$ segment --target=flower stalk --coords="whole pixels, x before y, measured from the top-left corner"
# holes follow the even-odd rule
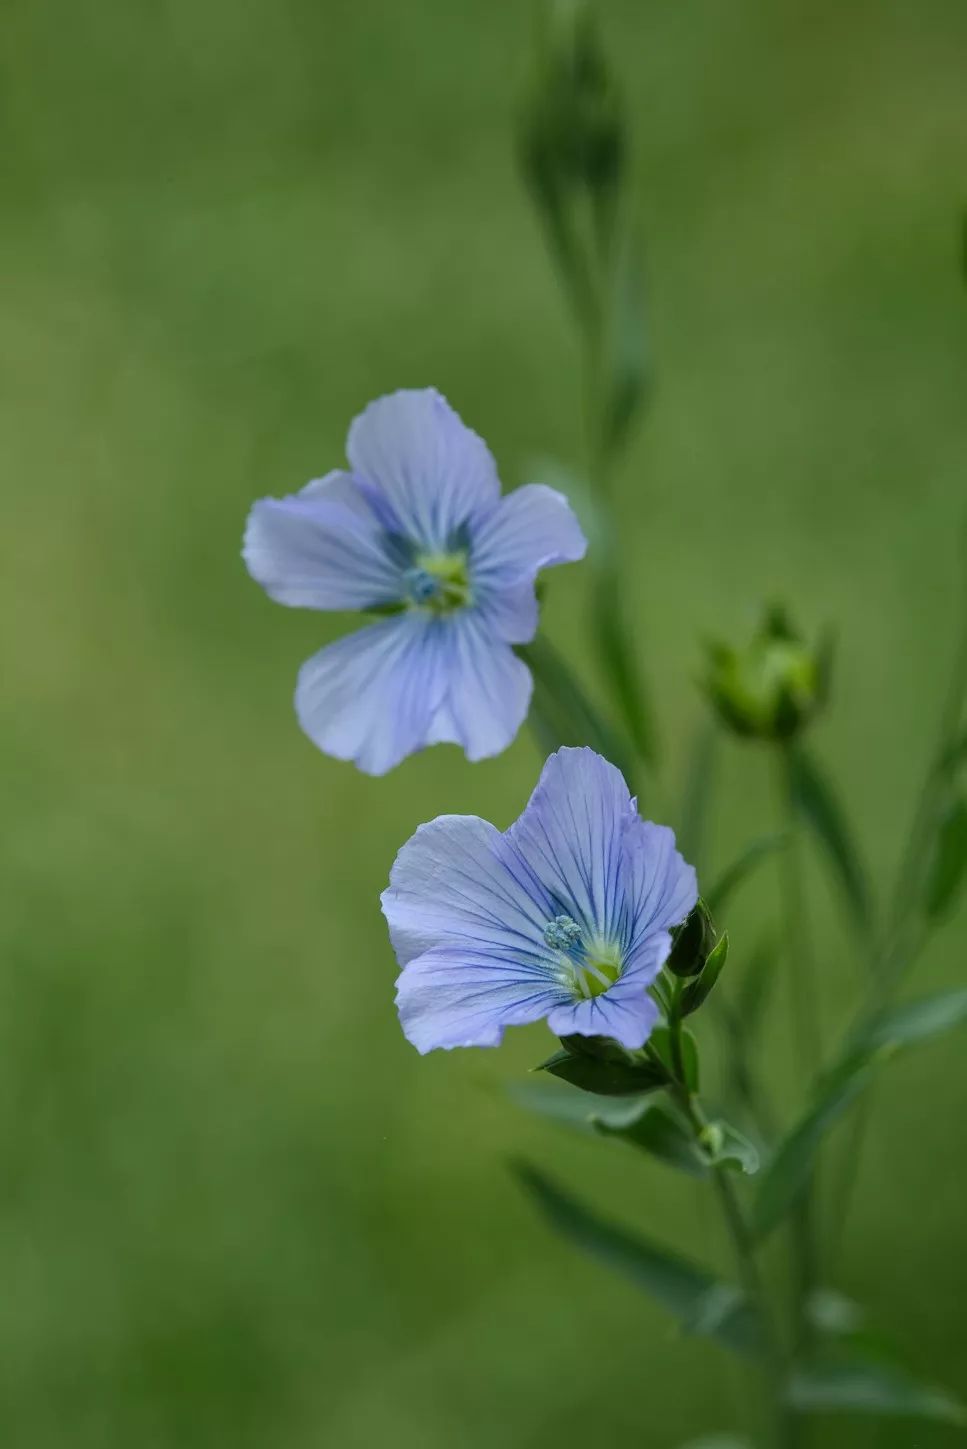
[[[763,1430],[766,1442],[774,1444],[774,1449],[797,1449],[801,1442],[798,1418],[784,1400],[788,1372],[786,1357],[758,1260],[756,1245],[728,1169],[719,1162],[711,1165],[711,1179],[727,1236],[731,1245],[742,1289],[759,1325],[761,1374],[763,1382]],[[697,1092],[690,1087],[683,1046],[683,1020],[681,1008],[684,983],[680,977],[671,980],[668,1016],[673,1074],[669,1087],[670,1094],[691,1127],[697,1148],[704,1152],[708,1140],[709,1124]]]

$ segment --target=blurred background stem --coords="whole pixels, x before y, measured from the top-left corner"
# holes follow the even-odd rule
[[[930,925],[924,907],[925,884],[929,875],[940,822],[951,792],[952,780],[964,748],[964,714],[967,703],[967,567],[962,567],[957,641],[940,714],[936,745],[917,800],[901,857],[882,932],[873,947],[870,998],[865,1014],[869,1017],[890,1004],[898,988],[925,943]],[[829,1246],[831,1262],[839,1255],[862,1160],[873,1102],[871,1092],[865,1097],[852,1120],[833,1189]]]
[[[787,1372],[786,1355],[759,1266],[755,1241],[728,1170],[719,1163],[712,1168],[711,1179],[725,1228],[735,1259],[739,1280],[748,1303],[757,1315],[761,1342],[761,1367],[764,1389],[763,1435],[765,1443],[774,1445],[776,1449],[801,1449],[801,1420],[785,1402]],[[674,1075],[672,1094],[685,1116],[701,1150],[704,1146],[708,1123],[697,1095],[689,1088],[682,1044],[682,1019],[678,1008],[682,993],[682,982],[676,980],[672,1008],[668,1014]]]
[[[812,1080],[818,1070],[821,1056],[821,1041],[816,994],[816,980],[803,878],[800,823],[793,802],[791,745],[778,742],[775,752],[778,829],[788,832],[787,845],[778,855],[780,904],[784,923],[792,1032],[804,1080]],[[793,1269],[791,1304],[793,1347],[799,1352],[808,1346],[809,1329],[807,1312],[809,1299],[817,1280],[817,1252],[814,1209],[816,1182],[815,1171],[790,1217]]]

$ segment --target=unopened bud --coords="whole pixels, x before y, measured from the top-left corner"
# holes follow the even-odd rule
[[[672,931],[673,944],[666,966],[676,975],[687,978],[699,975],[716,943],[716,932],[711,916],[704,901],[700,899],[684,922]]]
[[[617,93],[605,59],[591,12],[585,0],[558,0],[547,7],[539,45],[537,64],[523,118],[522,149],[525,166],[539,196],[556,196],[581,186],[595,198],[610,196],[618,186],[625,164],[625,130]]]
[[[762,624],[748,647],[741,651],[719,642],[710,646],[705,691],[721,719],[735,733],[745,737],[773,740],[788,740],[801,731],[825,703],[829,674],[829,647],[827,641],[815,648],[806,644],[792,627],[782,609],[773,607],[766,611]]]

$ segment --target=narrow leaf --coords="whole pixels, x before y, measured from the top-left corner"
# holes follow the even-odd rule
[[[667,1165],[697,1177],[704,1177],[709,1174],[710,1158],[700,1150],[692,1132],[669,1103],[658,1101],[649,1101],[639,1107],[638,1111],[623,1121],[597,1119],[594,1125],[596,1131],[601,1135],[619,1138]]]
[[[715,1282],[701,1298],[693,1315],[681,1325],[686,1335],[705,1337],[714,1337],[719,1327],[731,1317],[742,1306],[742,1293],[733,1285],[722,1282]]]
[[[643,285],[639,252],[634,239],[629,238],[616,262],[605,358],[605,395],[601,421],[602,447],[607,458],[616,455],[627,441],[635,416],[643,402],[647,391],[649,358],[644,316]]]
[[[775,832],[758,838],[750,843],[740,855],[717,879],[705,897],[713,917],[722,913],[731,897],[754,871],[757,866],[787,844],[788,836],[786,832]]]
[[[849,1352],[794,1371],[788,1384],[787,1401],[797,1411],[812,1413],[849,1412],[887,1416],[899,1416],[933,1420],[959,1426],[967,1424],[967,1414],[962,1404],[944,1390],[920,1381],[901,1366]]]
[[[967,759],[967,729],[956,738],[943,755],[939,763],[939,768],[946,774],[953,775]]]
[[[926,889],[925,905],[928,916],[935,920],[944,915],[954,903],[967,875],[967,803],[958,795],[949,802],[939,826],[934,853]]]
[[[727,960],[729,948],[729,937],[726,931],[707,958],[705,966],[698,978],[689,982],[682,993],[680,1007],[682,1016],[686,1017],[699,1009],[712,991]]]
[[[595,559],[594,588],[592,599],[594,634],[601,665],[610,683],[616,703],[620,707],[625,727],[639,755],[649,766],[654,766],[657,758],[656,731],[636,648],[636,638],[628,624],[618,584],[619,575],[613,538],[605,534],[606,540]]]
[[[531,670],[535,682],[530,714],[531,723],[542,749],[549,753],[563,745],[588,745],[620,768],[631,784],[631,760],[628,745],[592,705],[577,677],[561,655],[546,638],[539,636],[529,644],[518,647],[517,653]]]
[[[677,834],[679,848],[687,860],[701,872],[709,809],[713,794],[720,733],[710,718],[705,718],[692,745],[684,782]]]
[[[880,1013],[858,1030],[845,1057],[822,1079],[811,1105],[780,1142],[760,1181],[758,1194],[753,1207],[753,1229],[762,1237],[772,1230],[795,1202],[806,1183],[824,1136],[866,1087],[878,1065],[899,1050],[928,1039],[967,1020],[967,988],[921,999]]]
[[[715,1434],[690,1441],[681,1449],[752,1449],[751,1441],[729,1434]]]
[[[820,1333],[834,1339],[848,1338],[858,1333],[864,1323],[865,1315],[861,1306],[835,1290],[818,1286],[808,1296],[804,1305],[804,1311],[807,1321]]]
[[[872,1062],[864,1053],[848,1058],[824,1079],[813,1102],[799,1120],[782,1139],[760,1178],[758,1193],[753,1204],[752,1223],[754,1232],[761,1238],[773,1230],[798,1199],[811,1174],[815,1157],[826,1133],[866,1086],[872,1071]]]
[[[831,786],[814,761],[800,748],[789,753],[789,787],[794,806],[813,832],[826,853],[847,905],[858,928],[865,931],[870,923],[871,911],[865,872],[847,826],[844,815]]]
[[[651,1061],[638,1064],[618,1059],[607,1059],[575,1054],[565,1049],[555,1053],[534,1070],[543,1071],[587,1092],[604,1096],[629,1096],[653,1091],[668,1083],[668,1074]]]
[[[856,1044],[866,1051],[905,1047],[933,1037],[967,1021],[967,989],[958,989],[915,1000],[887,1010],[874,1017],[860,1032]]]
[[[754,1038],[763,1019],[771,988],[776,978],[776,942],[770,937],[766,937],[756,946],[740,979],[736,996],[735,1010],[741,1022],[744,1035],[750,1040]]]
[[[599,1124],[605,1123],[619,1127],[642,1111],[644,1100],[640,1097],[600,1097],[572,1087],[545,1080],[532,1080],[510,1084],[506,1090],[510,1098],[520,1106],[534,1114],[590,1137],[598,1136]]]
[[[620,1273],[686,1324],[700,1317],[703,1305],[718,1280],[703,1268],[669,1250],[598,1216],[529,1164],[515,1164],[515,1171],[524,1188],[532,1195],[554,1228],[586,1253]],[[727,1348],[739,1353],[756,1354],[759,1343],[758,1321],[751,1307],[740,1298],[726,1315],[716,1323],[710,1336]]]

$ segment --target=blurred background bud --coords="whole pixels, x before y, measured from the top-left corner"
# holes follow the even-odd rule
[[[743,651],[718,641],[709,645],[709,663],[703,687],[721,720],[739,736],[771,740],[787,740],[798,734],[827,702],[832,652],[830,636],[824,636],[815,647],[806,644],[791,625],[785,610],[775,605],[766,609],[761,625],[749,645]]]
[[[622,179],[626,157],[625,128],[619,99],[601,47],[594,15],[585,0],[555,0],[543,9],[533,74],[522,117],[521,146],[524,169],[539,194],[551,193],[557,199],[584,189],[594,202],[609,204]]]
[[[598,263],[612,251],[626,165],[627,141],[621,103],[601,45],[595,17],[586,0],[550,0],[542,9],[532,70],[520,116],[519,148],[523,172],[575,309],[586,326],[600,313]]]
[[[685,978],[699,975],[703,970],[709,955],[716,943],[716,931],[709,911],[704,901],[700,898],[697,904],[683,923],[672,932],[673,944],[667,963],[668,969],[675,974]]]

